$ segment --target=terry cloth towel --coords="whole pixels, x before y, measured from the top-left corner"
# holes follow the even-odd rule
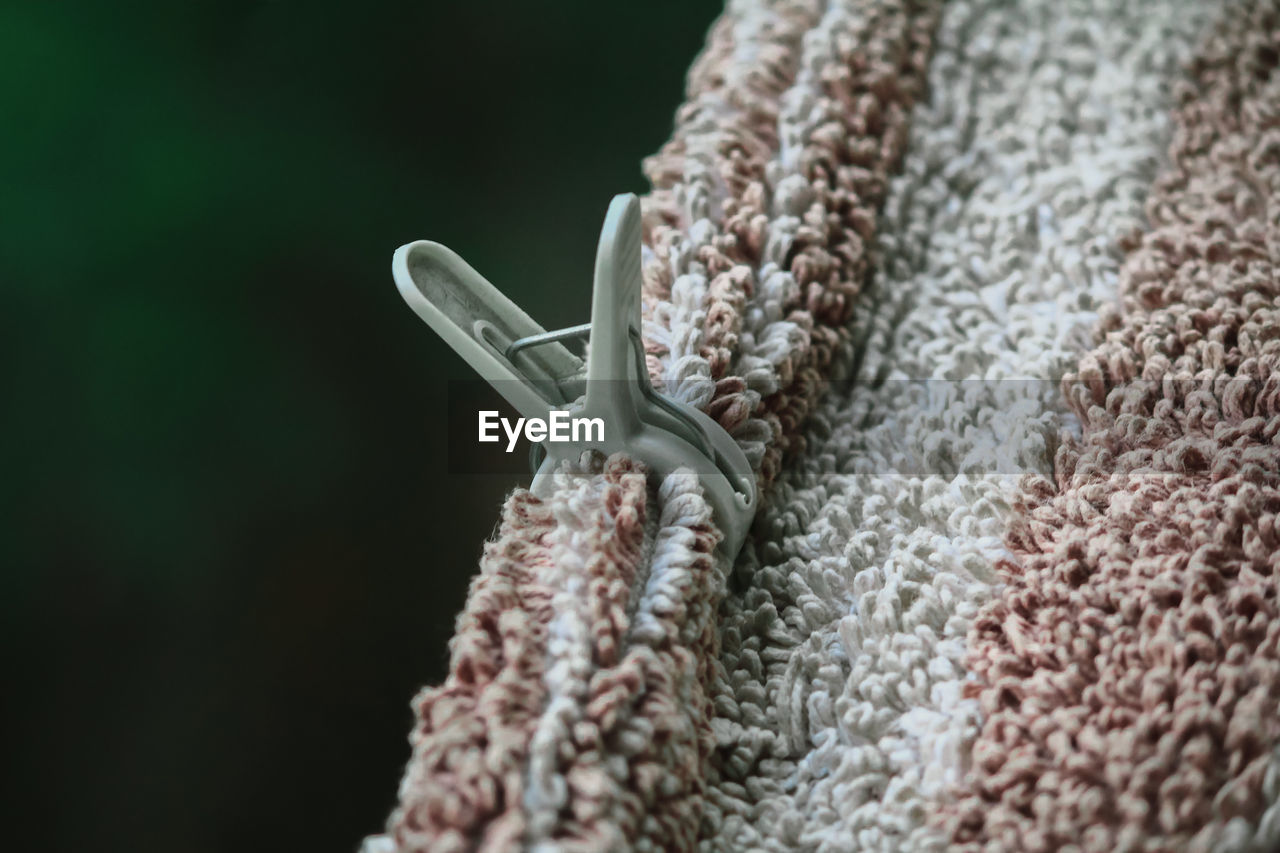
[[[386,834],[366,841],[367,851],[558,850],[1280,850],[1280,248],[1280,1],[926,0],[733,1],[711,30],[668,144],[646,163],[644,335],[654,385],[714,416],[749,454],[764,497],[749,539],[732,567],[714,551],[720,535],[694,477],[679,472],[653,487],[635,460],[589,457],[559,473],[549,497],[513,493],[457,623],[447,681],[416,696],[412,753]]]

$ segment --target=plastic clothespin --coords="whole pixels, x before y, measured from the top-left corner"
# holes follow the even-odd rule
[[[756,508],[756,480],[744,452],[722,427],[703,412],[658,393],[650,384],[641,335],[641,215],[638,197],[628,194],[614,197],[603,226],[597,252],[590,324],[547,332],[455,253],[435,242],[418,241],[399,247],[393,258],[393,275],[404,300],[525,418],[547,419],[552,410],[566,410],[572,417],[601,418],[604,424],[603,441],[543,442],[546,456],[535,474],[531,489],[538,494],[559,462],[577,459],[584,450],[595,449],[606,455],[621,451],[645,463],[658,479],[682,467],[696,471],[724,537],[720,548],[732,558],[740,549]],[[588,356],[585,363],[561,343],[571,338],[589,336]]]

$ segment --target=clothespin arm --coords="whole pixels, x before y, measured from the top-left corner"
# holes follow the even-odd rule
[[[512,345],[519,340],[547,334],[543,328],[453,251],[433,241],[416,241],[400,247],[393,256],[393,274],[398,290],[407,304],[484,379],[492,384],[524,418],[546,418],[551,409],[565,407],[573,398],[566,399],[566,384],[581,375],[585,364],[558,340],[508,354]]]

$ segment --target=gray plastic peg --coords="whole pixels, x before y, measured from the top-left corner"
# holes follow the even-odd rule
[[[393,257],[393,275],[404,301],[526,418],[548,418],[552,410],[564,410],[576,417],[601,418],[605,426],[602,441],[545,442],[546,458],[535,474],[531,489],[540,494],[555,467],[591,448],[607,455],[621,451],[646,464],[659,480],[682,467],[696,472],[723,534],[721,550],[731,558],[739,552],[756,509],[756,480],[744,452],[720,425],[698,409],[660,394],[650,384],[641,337],[641,215],[638,197],[630,194],[615,196],[607,212],[596,254],[591,324],[547,332],[457,255],[438,243],[419,241],[400,247]],[[565,339],[589,336],[586,363],[562,344]]]

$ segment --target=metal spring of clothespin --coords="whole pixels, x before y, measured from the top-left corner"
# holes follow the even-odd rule
[[[591,448],[607,455],[621,451],[646,464],[654,477],[660,479],[683,467],[697,474],[724,537],[719,548],[732,558],[739,551],[757,507],[756,480],[744,452],[721,426],[700,410],[660,394],[650,383],[641,336],[641,217],[639,199],[630,193],[613,198],[602,229],[596,257],[591,323],[547,332],[453,251],[431,241],[416,241],[398,248],[393,259],[393,276],[406,303],[454,349],[524,417],[547,419],[552,410],[564,410],[576,417],[603,419],[603,440],[540,444],[545,456],[535,473],[531,489],[540,494],[557,466]],[[564,346],[564,340],[590,338],[585,362]]]

